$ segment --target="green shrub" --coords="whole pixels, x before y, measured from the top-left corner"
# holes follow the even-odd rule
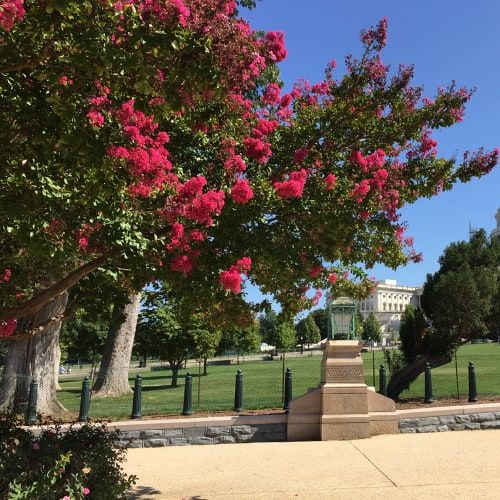
[[[66,499],[77,500],[86,499],[113,500],[124,498],[126,493],[135,482],[135,476],[127,477],[120,466],[125,457],[125,451],[113,447],[119,435],[118,431],[109,432],[104,425],[74,425],[64,432],[58,424],[49,428],[41,428],[38,435],[20,426],[20,422],[12,415],[2,415],[0,419],[0,498],[10,500],[33,499],[41,500]]]

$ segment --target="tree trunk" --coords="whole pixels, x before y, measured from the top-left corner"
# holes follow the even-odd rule
[[[178,374],[181,364],[171,364],[172,375],[171,386],[172,388],[176,388],[178,385]]]
[[[113,313],[108,335],[104,349],[104,351],[99,370],[93,389],[93,397],[111,397],[131,393],[132,391],[129,384],[128,378],[129,368],[134,340],[140,305],[141,293],[134,293],[129,296],[129,303],[122,307],[115,307]]]
[[[59,344],[59,334],[62,320],[58,319],[48,324],[41,333],[34,336],[17,340],[11,340],[5,362],[0,391],[0,411],[5,411],[9,408],[19,409],[24,407],[28,400],[30,382],[35,379],[38,381],[38,390],[37,411],[46,415],[59,416],[66,410],[57,400],[58,373],[61,354]],[[20,335],[24,331],[32,330],[41,325],[46,324],[54,317],[63,315],[67,304],[68,294],[66,292],[57,296],[32,316],[28,315],[19,319],[16,330]]]
[[[207,371],[207,367],[208,361],[206,357],[204,358],[203,359],[203,375],[206,376],[208,372]]]
[[[426,364],[430,363],[431,369],[451,362],[452,358],[451,354],[447,353],[437,356],[433,356],[429,354],[424,354],[420,356],[413,362],[396,371],[392,376],[387,387],[387,396],[395,401],[399,399],[400,394],[409,387],[412,382],[417,379],[418,376],[425,371]]]

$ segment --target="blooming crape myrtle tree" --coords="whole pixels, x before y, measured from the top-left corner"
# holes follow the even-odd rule
[[[236,310],[244,316],[245,304],[241,297],[245,276],[279,301],[290,315],[320,298],[306,299],[308,289],[332,288],[334,294],[365,295],[373,285],[356,264],[372,267],[377,261],[393,267],[418,259],[397,212],[405,204],[450,188],[456,182],[485,174],[496,164],[498,151],[466,153],[462,162],[438,157],[432,130],[460,121],[471,92],[454,86],[439,90],[435,98],[421,100],[421,89],[410,86],[412,68],[402,67],[391,76],[380,55],[386,41],[386,20],[361,35],[364,50],[360,60],[348,56],[345,76],[335,78],[333,62],[328,65],[324,80],[313,85],[300,81],[290,93],[283,93],[276,77],[276,63],[287,57],[281,32],[258,33],[236,15],[234,0],[25,1],[0,0],[0,131],[2,135],[0,211],[3,280],[0,289],[1,336],[12,338],[3,383],[3,405],[10,403],[24,391],[7,383],[15,373],[30,377],[49,373],[54,360],[47,353],[53,353],[69,287],[100,267],[129,286],[154,278],[167,282],[177,295],[190,298],[193,307],[202,303],[219,304],[211,308],[234,318]],[[53,386],[41,389],[47,410],[56,399]]]

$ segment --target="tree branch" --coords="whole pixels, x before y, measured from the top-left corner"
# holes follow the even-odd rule
[[[42,63],[46,60],[49,55],[52,42],[50,41],[43,46],[41,53],[38,57],[16,64],[8,66],[0,67],[0,74],[12,72],[23,71],[21,70],[32,68]]]
[[[111,254],[107,254],[96,259],[67,274],[64,278],[50,287],[44,290],[27,301],[15,307],[0,310],[0,321],[15,318],[19,318],[37,313],[41,308],[55,297],[72,287],[81,279],[98,268],[109,258]]]

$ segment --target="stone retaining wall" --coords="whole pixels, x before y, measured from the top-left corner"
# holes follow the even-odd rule
[[[500,428],[500,411],[493,413],[477,413],[439,416],[431,416],[416,418],[404,418],[400,419],[400,433],[415,433],[438,432],[465,430],[494,429]]]
[[[286,423],[272,424],[257,424],[251,425],[238,425],[195,427],[170,429],[127,430],[122,432],[117,446],[133,448],[191,445],[226,444],[230,443],[286,441]]]
[[[120,430],[120,438],[117,446],[134,448],[191,445],[223,444],[232,443],[286,441],[286,435],[287,415],[283,413],[278,414],[191,418],[156,420],[142,420],[118,422],[109,425],[110,430],[116,429]]]

